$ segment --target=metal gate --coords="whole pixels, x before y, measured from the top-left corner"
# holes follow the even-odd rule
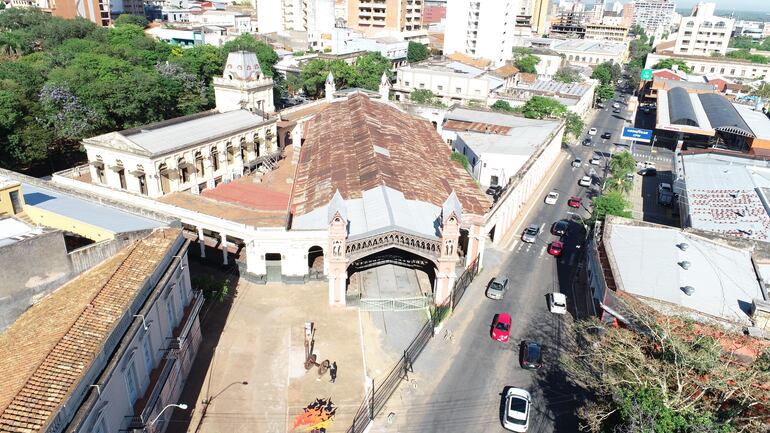
[[[424,309],[432,305],[433,301],[430,296],[416,296],[412,297],[392,298],[359,298],[357,304],[361,311],[408,311]]]

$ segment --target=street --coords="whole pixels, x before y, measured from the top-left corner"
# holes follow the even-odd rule
[[[518,237],[504,243],[501,249],[487,249],[482,271],[470,287],[453,315],[445,324],[445,331],[429,345],[415,364],[415,384],[403,390],[401,398],[393,397],[385,410],[397,414],[397,432],[484,432],[501,431],[502,394],[507,386],[529,389],[533,399],[529,432],[576,432],[577,428],[576,408],[582,403],[582,393],[567,382],[557,363],[564,333],[575,317],[584,318],[592,307],[587,295],[572,287],[585,233],[581,219],[591,216],[585,207],[598,192],[604,172],[604,166],[591,166],[588,162],[595,153],[609,158],[614,142],[618,142],[624,121],[610,110],[596,112],[595,120],[585,128],[595,127],[599,130],[594,139],[595,147],[573,145],[556,165],[558,171],[547,186],[533,200],[537,202],[521,223],[519,232],[529,224],[537,224],[542,230],[533,244],[524,243]],[[526,338],[543,344],[544,367],[536,373],[519,367],[518,344]],[[551,257],[547,251],[549,243],[559,238],[550,233],[551,224],[561,219],[570,219],[570,229],[565,239],[565,250],[560,258]],[[512,315],[511,335],[508,344],[490,339],[490,328],[494,314],[506,311]],[[509,289],[502,301],[488,300],[484,294],[487,283],[495,276],[507,276],[510,280]],[[547,312],[546,293],[559,290],[567,295],[569,315],[562,316]],[[592,188],[579,187],[577,181],[592,169],[596,172]],[[582,197],[584,207],[578,210],[566,206],[567,199],[572,195]],[[546,193],[553,190],[561,194],[556,205],[546,205],[543,200]],[[375,431],[390,431],[386,423],[379,419],[375,424]],[[575,156],[583,159],[583,165],[579,168],[569,165]],[[605,130],[613,133],[611,141],[599,137]]]

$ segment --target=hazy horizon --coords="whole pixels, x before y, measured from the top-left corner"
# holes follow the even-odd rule
[[[717,4],[717,9],[743,11],[770,13],[770,0],[743,0],[738,7],[729,7],[729,2],[712,1]],[[675,0],[676,7],[691,7],[698,3],[698,0]],[[605,0],[605,4],[611,4],[616,0]],[[623,3],[627,3],[631,0],[617,0]],[[586,3],[593,3],[593,1],[586,1]]]

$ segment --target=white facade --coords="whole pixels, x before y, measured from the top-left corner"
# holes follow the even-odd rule
[[[408,50],[408,41],[400,40],[393,38],[367,38],[361,33],[349,28],[333,28],[331,34],[331,39],[327,46],[331,48],[331,54],[340,55],[363,51],[367,51],[378,52],[385,57],[392,61],[397,61],[401,59],[406,59]]]
[[[540,58],[540,62],[535,67],[537,73],[538,79],[550,80],[560,68],[564,60],[561,56],[556,53],[552,54],[545,54],[536,50],[535,50],[533,54]]]
[[[284,30],[283,23],[283,18],[282,14],[283,10],[283,0],[256,0],[257,18],[257,31],[263,34],[280,32]]]
[[[491,92],[503,86],[504,80],[493,76],[484,71],[454,62],[450,62],[445,65],[435,67],[423,64],[409,65],[397,69],[396,83],[392,86],[397,100],[408,100],[412,91],[420,89],[428,90],[448,104],[454,102],[466,103],[470,101],[478,101],[486,103]]]
[[[216,11],[211,10],[198,14],[189,14],[189,22],[192,24],[210,26],[218,26],[230,28],[239,34],[252,32],[251,18],[249,15],[238,12]]]
[[[490,60],[496,65],[501,65],[512,57],[513,40],[515,33],[516,16],[519,11],[519,0],[503,0],[494,2],[474,0],[447,0],[446,31],[444,38],[443,55],[447,55],[457,52],[476,58],[484,58]]]
[[[633,24],[641,26],[648,35],[653,35],[657,32],[670,27],[673,22],[675,11],[675,4],[673,0],[636,0],[634,8],[634,17]]]
[[[729,18],[722,18],[714,15],[716,3],[699,3],[693,10],[692,15],[681,19],[674,48],[674,53],[678,54],[700,56],[710,56],[714,53],[726,54],[735,21]]]
[[[763,78],[770,79],[770,64],[761,64],[725,58],[682,56],[651,53],[646,58],[645,68],[650,68],[661,60],[672,58],[683,60],[691,69],[693,74],[707,74],[714,73],[722,75],[728,78],[745,79],[755,80]]]

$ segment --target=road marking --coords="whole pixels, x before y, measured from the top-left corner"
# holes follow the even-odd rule
[[[541,233],[542,233],[545,226],[545,223],[542,223],[540,228],[539,231]]]
[[[543,257],[544,253],[546,252],[547,246],[545,247],[540,251],[539,256],[539,257]]]
[[[512,244],[508,250],[508,251],[513,252],[517,245],[518,245],[519,241],[518,239],[516,240],[514,240]]]
[[[529,244],[529,242],[526,246],[525,251],[528,253],[530,251],[532,244]]]

